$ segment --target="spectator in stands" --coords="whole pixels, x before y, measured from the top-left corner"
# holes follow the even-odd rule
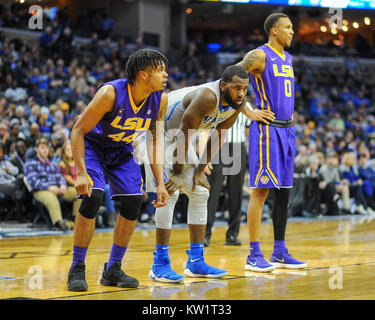
[[[25,107],[22,105],[18,105],[16,108],[14,117],[13,118],[13,119],[17,119],[19,122],[19,126],[20,132],[21,132],[26,136],[28,136],[30,134],[29,130],[30,125],[25,115]]]
[[[364,181],[360,177],[357,165],[357,161],[355,152],[348,152],[343,155],[342,159],[342,163],[339,168],[340,173],[343,178],[342,182],[345,184],[349,184],[350,198],[354,197],[356,208],[355,206],[355,211],[361,214],[367,214],[368,205],[367,204],[362,186]]]
[[[55,41],[53,33],[53,30],[51,26],[47,26],[44,33],[40,36],[39,43],[39,45],[41,49],[44,56],[48,57],[52,56],[53,51],[52,53],[53,46]]]
[[[41,114],[41,109],[39,105],[38,104],[34,104],[31,108],[31,113],[28,119],[30,123],[37,123],[38,119]]]
[[[8,127],[8,126],[3,123],[0,123],[0,143],[5,144],[5,143],[8,139],[10,135],[10,133]]]
[[[41,138],[43,137],[43,135],[40,131],[39,129],[39,125],[36,123],[32,123],[30,126],[30,135],[27,137],[25,141],[28,148],[33,147],[36,145],[36,141]]]
[[[334,115],[334,117],[330,120],[328,122],[328,128],[333,131],[340,132],[344,132],[345,130],[345,123],[341,116],[339,112],[335,112]]]
[[[375,214],[375,178],[375,172],[368,163],[369,157],[369,153],[361,153],[358,157],[358,165],[359,163],[358,169],[360,178],[363,180],[364,191],[366,198],[367,203],[369,207],[368,210],[369,210],[371,214]]]
[[[74,76],[72,76],[69,82],[69,87],[73,92],[77,90],[77,89],[81,92],[86,92],[88,88],[87,82],[81,69],[79,68],[78,67],[75,71],[75,72]]]
[[[62,154],[61,159],[58,164],[60,169],[61,174],[63,175],[67,183],[68,187],[68,192],[75,195],[76,200],[73,200],[73,208],[72,212],[74,218],[76,216],[79,210],[80,206],[82,200],[77,198],[77,194],[74,187],[77,176],[76,175],[76,169],[74,164],[71,146],[70,142],[66,142],[62,147]]]
[[[76,195],[68,191],[66,182],[58,166],[54,163],[48,160],[49,148],[48,142],[44,137],[36,142],[36,157],[25,162],[25,174],[35,199],[45,205],[49,213],[53,225],[58,229],[66,232],[68,228],[65,220],[63,219],[59,199],[70,201],[76,200]]]
[[[100,53],[105,57],[106,61],[111,61],[113,52],[114,52],[114,48],[112,46],[112,41],[110,37],[107,37],[104,42],[100,49]]]
[[[18,216],[19,204],[16,203],[15,193],[16,191],[16,184],[15,186],[16,177],[19,171],[17,167],[12,164],[9,160],[5,159],[4,154],[4,147],[2,143],[0,143],[0,190],[1,198],[6,197],[16,205],[16,212]]]
[[[25,102],[27,98],[27,93],[25,89],[18,86],[18,81],[13,79],[12,84],[10,88],[6,89],[4,94],[7,99],[9,99],[10,102],[17,103]]]
[[[91,40],[87,47],[87,50],[91,53],[93,57],[96,57],[99,53],[100,48],[99,45],[99,40],[98,33],[94,32],[91,36]]]
[[[305,179],[306,181],[304,193],[304,202],[303,216],[308,217],[314,217],[320,215],[320,200],[321,196],[319,188],[320,179],[319,174],[319,159],[314,153],[308,157],[308,165],[305,170],[306,177]]]
[[[4,149],[6,154],[10,156],[12,156],[15,151],[15,144],[18,139],[25,139],[25,135],[21,132],[20,132],[18,119],[15,118],[10,121],[10,134],[4,145]]]
[[[55,44],[59,54],[59,57],[62,57],[67,64],[69,64],[73,56],[74,51],[73,47],[74,37],[72,33],[72,31],[69,27],[65,27],[63,31],[59,36],[56,41],[56,44]]]
[[[320,180],[319,187],[321,191],[321,202],[325,205],[326,209],[326,213],[329,215],[336,215],[341,213],[346,214],[350,214],[350,205],[349,186],[346,181],[343,182],[340,176],[338,167],[339,163],[339,158],[337,153],[333,151],[329,151],[327,155],[327,159],[326,163],[321,166],[319,170]],[[338,201],[342,197],[342,212],[339,212]]]
[[[298,152],[295,158],[295,169],[299,172],[303,172],[306,167],[308,163],[307,147],[304,145],[300,145],[298,149]]]
[[[126,45],[126,42],[124,38],[120,38],[118,41],[116,51],[115,49],[116,54],[116,58],[120,59],[121,63],[124,64],[129,55],[129,51]]]
[[[26,159],[25,157],[27,148],[24,140],[23,139],[19,139],[16,143],[16,153],[11,159],[12,164],[16,166],[18,169],[18,173],[20,174],[24,174],[24,166]]]
[[[50,137],[51,133],[51,129],[49,125],[48,125],[46,120],[48,115],[42,114],[38,116],[37,123],[39,126],[39,130],[43,135],[45,137],[48,139]]]

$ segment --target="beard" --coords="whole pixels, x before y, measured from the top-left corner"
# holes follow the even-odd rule
[[[232,99],[228,89],[226,88],[223,95],[224,97],[224,98],[230,107],[236,110],[240,109],[242,105],[242,101],[240,104],[238,104]]]

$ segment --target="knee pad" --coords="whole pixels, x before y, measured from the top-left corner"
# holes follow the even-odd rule
[[[134,196],[121,196],[121,198],[120,215],[125,218],[132,221],[137,220],[143,201],[143,196],[141,195],[138,195]]]
[[[93,189],[92,192],[90,199],[87,195],[82,195],[82,202],[79,209],[79,213],[84,217],[88,219],[94,219],[103,201],[104,197],[104,191],[99,189]]]
[[[198,186],[195,193],[191,192],[189,195],[188,214],[188,224],[202,225],[206,225],[207,221],[207,203],[209,196],[209,192],[205,187]]]

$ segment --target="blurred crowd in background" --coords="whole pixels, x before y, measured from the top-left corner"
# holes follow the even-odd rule
[[[83,11],[79,26],[71,27],[65,11],[60,11],[53,20],[47,19],[48,23],[37,43],[29,43],[22,38],[12,39],[4,33],[0,34],[0,220],[32,221],[35,212],[29,208],[38,208],[35,196],[38,186],[30,182],[33,178],[33,170],[24,170],[39,154],[40,139],[47,141],[48,153],[46,161],[51,164],[50,170],[57,170],[66,183],[66,190],[56,191],[55,195],[62,207],[61,216],[51,218],[54,226],[63,230],[70,229],[72,225],[63,221],[74,221],[76,195],[66,200],[63,195],[74,185],[75,173],[69,141],[69,134],[76,116],[82,112],[92,99],[98,87],[106,81],[124,77],[124,66],[129,55],[144,46],[141,38],[131,39],[111,37],[113,22],[104,14],[89,18]],[[326,43],[314,44],[294,43],[290,51],[296,58],[294,62],[295,84],[295,111],[294,118],[297,142],[297,152],[295,162],[295,186],[291,195],[290,216],[313,217],[323,215],[356,214],[375,214],[375,66],[361,64],[358,57],[374,55],[374,49],[359,35],[353,48]],[[170,62],[168,70],[169,78],[167,91],[219,79],[220,70],[216,54],[209,51],[206,43],[199,35],[187,41],[184,51],[172,50],[165,53]],[[223,37],[220,52],[244,53],[267,41],[256,31],[248,37]],[[23,28],[29,16],[1,10],[0,25],[6,27]],[[97,226],[113,226],[117,204],[109,199],[108,195],[101,211],[102,220],[98,219]],[[321,65],[308,62],[305,55],[328,55],[346,58],[344,62]],[[154,195],[144,192],[144,204],[140,221],[152,221],[153,210],[150,203]],[[181,199],[181,203],[175,207],[179,214],[174,222],[184,222],[184,211],[187,199]],[[88,44],[77,46],[75,40],[76,36],[89,36]],[[254,107],[255,95],[249,87],[248,101]],[[64,202],[70,202],[72,207],[65,208]],[[225,211],[225,204],[219,210]]]

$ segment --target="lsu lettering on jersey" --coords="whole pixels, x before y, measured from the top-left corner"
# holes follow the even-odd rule
[[[295,149],[295,138],[294,127],[281,128],[263,124],[252,120],[249,131],[249,162],[250,184],[251,188],[289,188],[293,186],[294,163]],[[291,120],[294,110],[294,76],[291,56],[286,51],[282,54],[278,52],[268,44],[256,48],[263,50],[266,55],[266,66],[262,75],[256,78],[250,74],[251,83],[256,96],[256,107],[260,109],[267,109],[273,112],[277,120]]]
[[[85,135],[86,139],[94,142],[103,147],[120,147],[132,143],[134,139],[138,134],[147,130],[156,119],[159,112],[162,92],[160,91],[154,92],[149,95],[140,106],[136,106],[133,100],[127,79],[123,78],[108,82],[102,85],[112,85],[116,91],[116,100],[114,108],[112,112],[106,114],[90,132]]]
[[[88,175],[94,189],[105,190],[106,180],[110,181],[109,182],[111,197],[115,197],[127,195],[142,195],[143,191],[143,183],[141,171],[139,165],[134,161],[133,154],[133,140],[138,134],[146,131],[157,118],[159,112],[162,92],[154,92],[149,95],[139,107],[135,105],[127,79],[118,79],[102,85],[112,85],[116,91],[116,101],[112,112],[106,114],[91,131],[84,136],[85,144],[85,163]]]
[[[292,57],[285,50],[283,56],[267,44],[266,44],[258,48],[264,51],[266,55],[266,67],[261,77],[256,78],[250,74],[251,81],[256,97],[256,106],[261,109],[266,109],[270,110],[274,113],[277,120],[290,120],[294,111],[294,76],[292,62]]]

